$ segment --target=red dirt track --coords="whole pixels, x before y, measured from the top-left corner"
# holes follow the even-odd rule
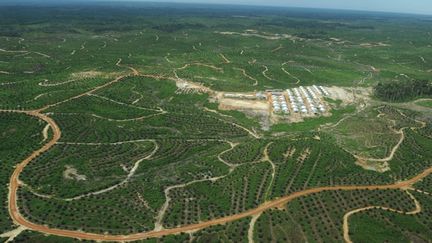
[[[27,158],[17,165],[10,179],[9,192],[9,212],[15,224],[23,226],[31,230],[47,234],[88,240],[105,241],[130,241],[181,233],[200,229],[215,225],[227,223],[257,214],[272,208],[279,207],[296,198],[325,191],[344,190],[365,190],[388,189],[398,189],[408,187],[432,173],[432,167],[427,169],[414,177],[408,180],[388,185],[352,186],[333,186],[313,188],[297,192],[262,204],[256,208],[237,214],[194,224],[182,226],[175,228],[167,229],[163,229],[159,231],[152,231],[127,235],[111,235],[88,233],[79,231],[75,231],[50,228],[44,225],[39,225],[31,222],[24,218],[20,213],[17,204],[17,193],[19,186],[19,176],[25,167],[34,159],[44,152],[50,149],[61,138],[61,130],[52,118],[37,111],[16,111],[34,116],[48,123],[53,131],[53,138],[41,148],[35,151]]]

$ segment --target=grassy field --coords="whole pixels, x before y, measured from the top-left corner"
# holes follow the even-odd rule
[[[426,100],[422,101],[416,102],[416,104],[429,108],[432,108],[432,100]]]
[[[34,223],[60,229],[119,235],[173,228],[239,214],[272,200],[316,187],[391,184],[411,178],[432,166],[432,126],[430,115],[367,97],[354,92],[355,88],[366,90],[380,82],[402,82],[413,79],[430,80],[432,67],[432,32],[431,17],[377,13],[264,8],[191,5],[141,4],[131,7],[126,4],[106,4],[0,7],[0,159],[1,163],[0,178],[0,234],[16,228],[8,213],[8,183],[16,165],[53,138],[53,130],[43,121],[22,111],[31,111],[51,117],[61,130],[61,137],[49,150],[36,156],[19,176],[18,206],[23,217]],[[298,198],[280,208],[191,232],[144,240],[137,242],[248,242],[251,238],[258,242],[343,242],[343,217],[353,210],[370,206],[382,206],[350,215],[349,237],[355,242],[427,242],[432,240],[431,198],[430,189],[432,177],[428,176],[408,189],[325,191]],[[220,110],[215,98],[220,92],[247,92],[289,88],[314,84],[353,88],[354,101],[325,99],[332,108],[331,114],[297,123],[274,123],[265,132],[256,116],[236,110]],[[17,236],[12,242],[78,242],[71,238],[63,238],[26,230]],[[384,208],[408,212],[415,207],[417,200],[423,211],[413,214],[398,213]],[[388,166],[386,170],[379,172],[361,164]],[[416,105],[432,108],[430,100],[421,100]],[[195,85],[193,89],[183,88],[184,83]]]

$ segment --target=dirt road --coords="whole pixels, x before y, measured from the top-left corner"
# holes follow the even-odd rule
[[[156,230],[146,232],[127,235],[113,235],[88,233],[84,232],[51,228],[45,225],[36,224],[27,220],[20,213],[17,204],[17,192],[19,185],[19,176],[25,167],[34,159],[44,152],[50,149],[61,137],[61,131],[55,121],[46,115],[42,114],[37,111],[16,111],[40,118],[49,124],[53,131],[53,136],[51,140],[41,148],[35,151],[27,158],[17,165],[10,179],[9,192],[9,202],[8,204],[9,212],[15,224],[26,227],[31,230],[47,234],[88,240],[105,241],[131,241],[174,234],[196,230],[220,224],[223,224],[259,214],[269,209],[279,207],[297,198],[308,195],[325,191],[346,190],[344,191],[357,190],[398,189],[408,187],[432,173],[432,167],[425,170],[421,173],[410,179],[393,184],[387,185],[353,186],[332,186],[313,188],[296,192],[291,194],[262,204],[256,208],[240,213],[199,223],[181,226],[176,228]]]
[[[353,243],[349,235],[349,217],[357,213],[373,209],[379,209],[388,211],[396,213],[408,215],[412,215],[417,214],[421,212],[421,206],[420,204],[412,194],[408,191],[406,191],[409,196],[413,201],[415,205],[415,207],[412,211],[406,212],[391,208],[379,206],[369,206],[353,210],[345,214],[343,218],[343,233],[344,239],[346,243]]]
[[[407,188],[432,173],[432,166],[412,178],[394,184],[384,185],[352,186],[329,186],[312,188],[296,192],[264,203],[255,208],[237,214],[193,224],[181,226],[176,228],[155,230],[146,232],[127,235],[120,235],[98,234],[76,231],[52,228],[46,225],[42,225],[31,222],[22,216],[17,205],[17,193],[19,186],[19,176],[27,165],[41,154],[47,151],[57,143],[61,136],[61,130],[54,120],[47,115],[40,112],[52,106],[87,95],[97,90],[107,86],[120,80],[129,75],[125,75],[117,78],[110,82],[97,87],[92,90],[52,105],[47,106],[38,110],[32,111],[11,110],[9,111],[4,110],[3,112],[13,112],[22,113],[39,118],[49,124],[52,130],[52,135],[51,140],[39,149],[35,151],[16,166],[10,179],[8,201],[8,209],[13,222],[17,225],[40,233],[80,239],[100,241],[131,241],[163,236],[198,230],[215,225],[222,224],[257,215],[269,209],[281,207],[287,203],[297,198],[320,192],[342,190],[346,191],[359,190],[373,190],[396,189]],[[134,75],[138,74],[137,70],[131,69]]]
[[[394,133],[400,135],[400,138],[396,145],[391,149],[389,155],[384,158],[368,158],[356,155],[352,155],[355,157],[359,160],[365,161],[382,162],[387,162],[391,161],[398,150],[400,146],[405,139],[405,130],[410,128],[413,129],[423,128],[427,125],[426,124],[425,122],[413,119],[411,120],[415,121],[417,123],[421,124],[420,127],[403,127],[398,130],[394,130],[394,126],[389,128],[394,132]],[[412,118],[407,117],[405,114],[398,110],[399,114],[404,117],[408,119]],[[392,120],[395,125],[396,125],[396,120]],[[380,116],[385,113],[381,113],[377,116]]]

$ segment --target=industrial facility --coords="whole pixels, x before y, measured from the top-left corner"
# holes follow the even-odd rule
[[[312,118],[322,116],[331,116],[331,106],[326,102],[325,98],[337,99],[340,92],[333,87],[329,88],[317,85],[303,86],[287,89],[268,89],[264,91],[244,92],[218,92],[217,99],[220,105],[218,108],[228,110],[238,110],[243,111],[250,115],[260,117],[268,117],[271,123],[288,122],[302,122],[306,118]]]
[[[330,94],[327,89],[322,86],[313,85],[306,87],[301,86],[297,88],[288,89],[284,91],[280,90],[267,90],[267,96],[270,103],[272,112],[278,115],[293,115],[298,114],[302,116],[316,116],[328,112],[328,108],[325,104],[323,97],[329,96]]]

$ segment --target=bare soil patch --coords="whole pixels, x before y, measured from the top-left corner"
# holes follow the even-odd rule
[[[66,168],[64,172],[63,173],[63,177],[66,179],[70,180],[74,180],[78,181],[85,180],[83,181],[87,180],[87,177],[84,175],[79,174],[77,170],[72,166],[66,165],[65,168]]]
[[[102,72],[96,71],[86,71],[82,72],[78,72],[74,73],[71,74],[71,78],[80,79],[92,78],[97,77],[104,76],[106,75]]]

